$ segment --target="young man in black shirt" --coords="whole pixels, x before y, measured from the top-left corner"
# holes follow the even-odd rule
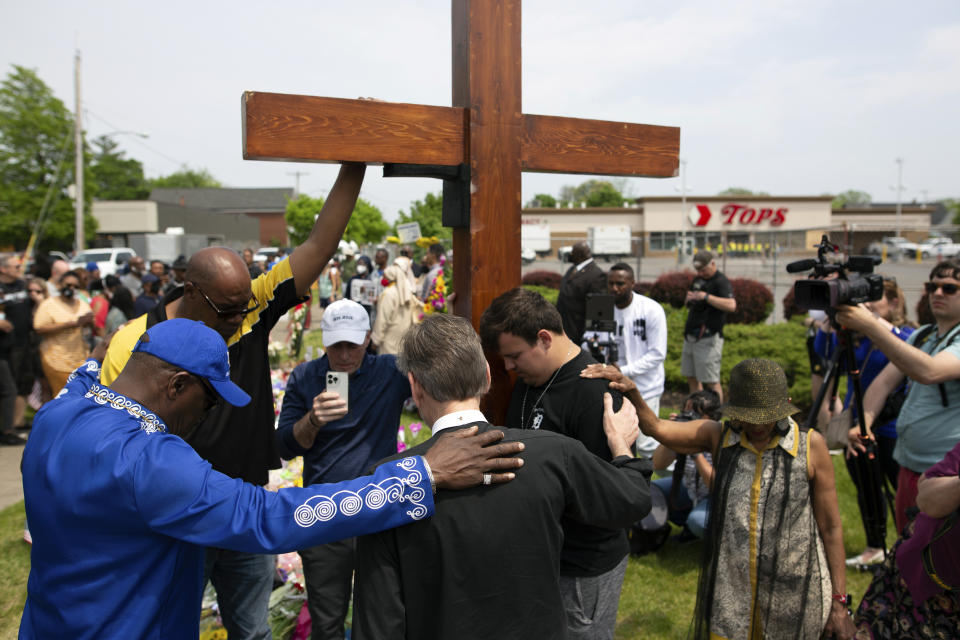
[[[724,314],[736,312],[736,304],[730,282],[717,268],[715,257],[710,251],[701,250],[694,256],[693,263],[697,276],[686,295],[686,302],[689,312],[685,327],[685,336],[681,362],[681,372],[687,379],[691,393],[706,387],[714,391],[723,399],[720,377],[723,343]]]
[[[582,379],[579,372],[596,361],[565,335],[560,313],[538,293],[517,287],[497,297],[481,317],[479,333],[485,350],[502,356],[507,371],[516,371],[518,380],[513,389],[506,422],[508,427],[554,431],[581,441],[589,451],[607,461],[613,459],[603,429],[603,394],[609,391],[606,381]],[[612,637],[621,587],[629,549],[625,530],[605,528],[564,520],[565,537],[561,556],[560,581],[567,616],[568,638]],[[614,409],[621,410],[622,396],[612,391]]]
[[[608,395],[609,412],[604,417],[601,431],[610,464],[589,453],[581,443],[545,430],[504,429],[505,439],[524,443],[524,464],[516,473],[516,481],[494,487],[478,487],[462,491],[437,491],[435,516],[420,523],[360,539],[353,631],[357,640],[376,638],[456,638],[462,640],[497,638],[567,638],[559,560],[566,522],[588,522],[623,528],[649,512],[649,461],[632,457],[629,446],[636,436],[635,417],[628,409],[615,415]],[[432,426],[433,438],[403,455],[429,450],[443,430],[457,431],[477,424],[481,432],[493,429],[479,410],[480,400],[489,387],[489,370],[478,338],[467,319],[436,313],[405,333],[396,365],[405,374],[424,420]]]

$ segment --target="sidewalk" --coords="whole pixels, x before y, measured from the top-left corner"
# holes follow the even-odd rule
[[[20,470],[20,464],[24,446],[2,446],[0,450],[0,510],[23,499],[22,486],[22,480]]]

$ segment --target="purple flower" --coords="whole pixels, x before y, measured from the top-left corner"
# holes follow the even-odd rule
[[[397,452],[401,452],[405,451],[406,447],[405,442],[404,444],[402,441],[397,443]]]
[[[410,430],[413,435],[414,435],[418,434],[422,427],[422,423],[420,422],[414,422],[409,425]]]

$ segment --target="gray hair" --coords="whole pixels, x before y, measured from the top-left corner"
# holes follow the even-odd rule
[[[397,367],[404,374],[410,373],[434,400],[444,402],[482,397],[489,388],[486,371],[486,362],[479,338],[470,323],[464,318],[446,314],[433,314],[426,317],[422,323],[412,327],[404,334],[397,360]]]

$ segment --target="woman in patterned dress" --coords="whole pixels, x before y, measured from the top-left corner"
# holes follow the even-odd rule
[[[786,377],[778,364],[769,360],[747,359],[735,366],[729,377],[729,402],[721,408],[726,423],[709,420],[678,422],[661,420],[646,406],[632,382],[613,367],[593,364],[580,375],[606,378],[638,408],[641,431],[679,453],[713,452],[715,472],[694,623],[694,637],[727,639],[796,638],[815,640],[823,636],[850,639],[856,632],[847,610],[844,547],[832,465],[825,442],[818,433],[801,429],[790,417],[798,411],[789,401]]]

